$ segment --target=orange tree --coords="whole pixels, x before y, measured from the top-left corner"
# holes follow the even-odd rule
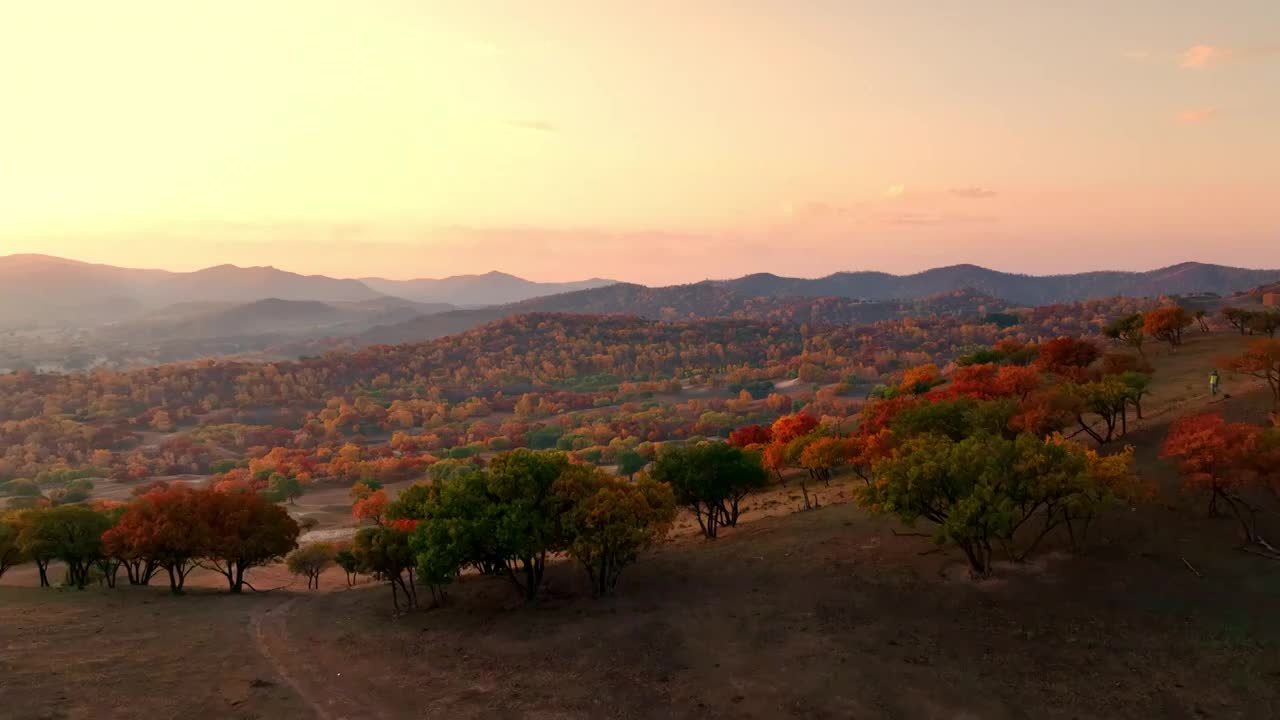
[[[1275,409],[1280,410],[1280,339],[1256,339],[1241,356],[1225,358],[1219,361],[1220,366],[1230,371],[1248,375],[1265,380],[1271,392]]]
[[[1155,339],[1168,342],[1172,349],[1182,344],[1182,337],[1184,329],[1190,326],[1194,321],[1184,308],[1177,306],[1169,306],[1154,309],[1147,313],[1144,319],[1143,328],[1145,332]]]
[[[382,488],[370,492],[362,497],[358,497],[354,502],[352,508],[352,517],[357,520],[371,520],[377,525],[382,525],[389,503],[387,493]]]
[[[1175,459],[1188,489],[1210,494],[1210,514],[1216,513],[1219,502],[1225,504],[1241,525],[1245,538],[1249,542],[1261,542],[1257,527],[1257,509],[1247,497],[1265,477],[1266,468],[1259,467],[1259,459],[1270,459],[1260,444],[1264,436],[1263,428],[1246,423],[1228,422],[1218,413],[1183,416],[1172,423],[1161,453],[1163,457]]]

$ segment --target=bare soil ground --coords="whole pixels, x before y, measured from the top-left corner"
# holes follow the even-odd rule
[[[157,588],[69,591],[0,587],[0,717],[13,720],[49,720],[161,718],[303,718],[312,715],[300,696],[285,685],[269,661],[256,650],[250,632],[252,615],[280,602],[279,596],[230,596],[224,593],[196,592],[175,599]]]

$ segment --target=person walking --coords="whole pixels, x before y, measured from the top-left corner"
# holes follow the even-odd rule
[[[1218,393],[1220,382],[1220,375],[1217,369],[1214,369],[1209,376],[1209,384],[1211,395],[1215,397]]]

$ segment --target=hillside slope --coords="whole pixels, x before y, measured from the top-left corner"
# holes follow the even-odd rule
[[[447,312],[374,328],[354,339],[359,344],[392,344],[430,339],[464,331],[508,316],[532,313],[559,313],[601,315],[632,315],[652,320],[701,320],[717,318],[768,320],[824,325],[869,323],[905,315],[973,315],[1000,310],[1008,304],[1003,301],[977,292],[963,290],[907,301],[866,302],[840,297],[756,297],[711,281],[697,284],[658,288],[621,283],[591,290],[555,295],[502,306]]]

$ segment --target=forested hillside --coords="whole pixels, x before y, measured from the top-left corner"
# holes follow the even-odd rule
[[[206,472],[217,460],[279,445],[312,449],[356,443],[355,457],[376,458],[392,454],[385,442],[394,432],[429,451],[473,454],[485,448],[548,442],[580,449],[631,436],[648,441],[725,433],[746,421],[767,420],[798,405],[820,415],[844,416],[854,413],[870,389],[910,367],[930,363],[942,367],[961,354],[1004,340],[1027,342],[1064,335],[1098,335],[1110,319],[1143,305],[1103,301],[989,317],[969,314],[890,319],[863,325],[826,325],[777,320],[730,319],[665,322],[634,317],[537,314],[511,317],[468,332],[424,342],[379,346],[277,363],[213,360],[132,370],[63,374],[11,373],[0,377],[0,479],[73,471],[99,476]]]

